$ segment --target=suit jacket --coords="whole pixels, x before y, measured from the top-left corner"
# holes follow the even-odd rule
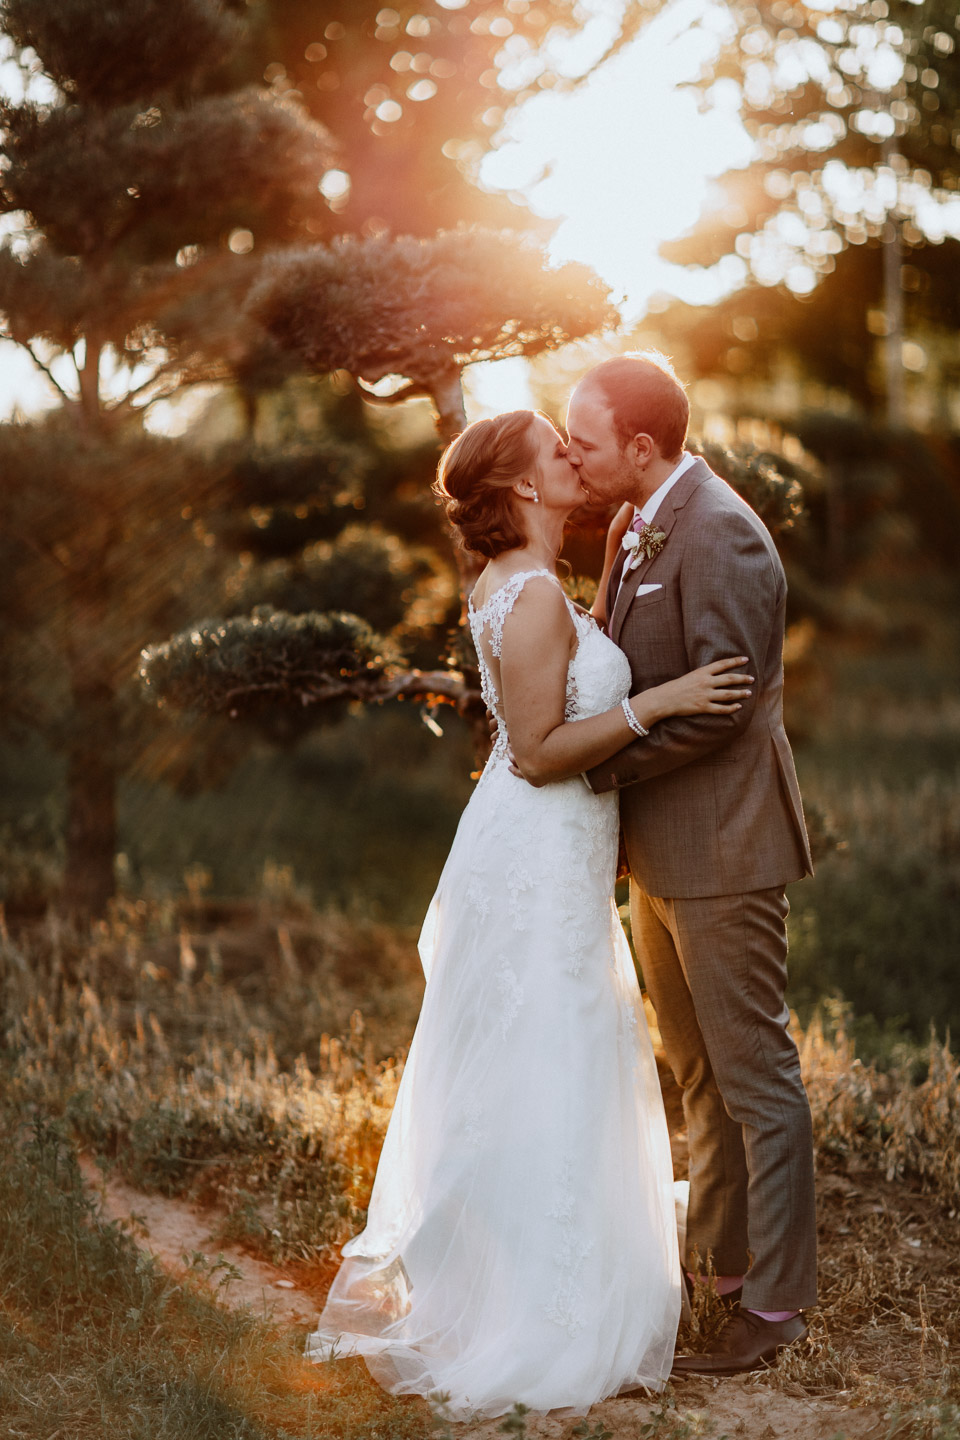
[[[793,758],[782,721],[782,656],[786,583],[780,559],[767,529],[747,504],[699,458],[666,495],[653,523],[668,537],[659,554],[628,573],[617,594],[625,555],[613,569],[608,597],[608,632],[630,660],[634,694],[720,658],[748,655],[753,694],[735,714],[669,718],[588,773],[594,791],[621,790],[621,820],[631,872],[650,896],[684,898],[740,893],[785,884],[813,871]],[[660,589],[636,597],[639,584],[660,584]]]

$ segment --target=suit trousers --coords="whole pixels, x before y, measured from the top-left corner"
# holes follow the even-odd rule
[[[783,887],[713,897],[674,899],[649,896],[631,880],[632,929],[646,988],[655,1007],[666,1057],[683,1094],[690,1158],[690,1196],[687,1223],[687,1268],[694,1270],[711,1256],[717,1274],[744,1275],[743,1305],[767,1311],[799,1309],[816,1303],[816,1226],[812,1124],[796,1046],[788,1030],[789,1012],[785,1001],[788,905]]]

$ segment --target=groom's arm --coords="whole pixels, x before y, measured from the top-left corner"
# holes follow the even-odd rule
[[[742,655],[748,657],[748,671],[756,677],[750,695],[735,714],[674,717],[657,723],[646,738],[637,740],[587,773],[588,784],[598,794],[669,772],[730,743],[750,725],[766,671],[769,650],[780,630],[778,614],[786,586],[781,567],[771,556],[749,516],[729,509],[710,516],[709,523],[693,526],[686,537],[680,577],[683,640],[690,670],[720,659]]]

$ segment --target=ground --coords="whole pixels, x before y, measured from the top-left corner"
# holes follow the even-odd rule
[[[305,1287],[295,1268],[271,1266],[236,1246],[216,1241],[217,1211],[156,1194],[146,1194],[116,1178],[105,1178],[88,1157],[82,1165],[89,1184],[99,1192],[107,1216],[130,1224],[141,1243],[166,1266],[174,1270],[184,1267],[184,1258],[201,1252],[213,1266],[225,1260],[237,1274],[221,1286],[221,1297],[228,1305],[252,1307],[256,1312],[271,1312],[276,1320],[296,1326],[306,1326],[317,1311],[318,1297]],[[690,1380],[671,1387],[670,1396],[680,1416],[700,1413],[713,1429],[700,1432],[754,1440],[857,1440],[885,1434],[882,1407],[853,1408],[837,1400],[775,1392],[748,1376],[718,1380]],[[669,1404],[624,1396],[594,1407],[587,1418],[591,1428],[600,1422],[619,1440],[644,1440],[644,1426],[670,1417]],[[559,1414],[526,1417],[526,1435],[542,1440],[565,1440],[578,1422]],[[500,1434],[500,1420],[457,1426],[457,1433],[491,1440]]]

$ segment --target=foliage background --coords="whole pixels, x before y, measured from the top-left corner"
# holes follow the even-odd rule
[[[429,694],[362,707],[347,695],[308,705],[262,703],[238,720],[208,704],[204,716],[144,705],[133,674],[135,652],[186,627],[232,625],[243,664],[256,611],[285,642],[321,643],[310,615],[349,610],[353,651],[368,668],[381,653],[437,676],[457,656],[457,571],[428,489],[441,429],[456,428],[462,365],[495,354],[527,353],[535,396],[557,420],[576,375],[604,353],[653,343],[668,349],[691,384],[695,438],[732,448],[736,484],[759,459],[803,484],[805,512],[779,539],[791,580],[787,716],[820,853],[818,877],[792,893],[793,1000],[806,1015],[823,996],[844,996],[873,1038],[960,1022],[957,558],[960,551],[960,475],[954,318],[958,241],[923,222],[922,197],[948,196],[957,186],[955,24],[947,6],[884,5],[841,9],[832,29],[806,6],[732,5],[729,41],[699,84],[734,80],[758,147],[756,164],[721,181],[724,203],[666,252],[693,268],[740,256],[746,283],[711,308],[658,298],[634,329],[613,334],[601,290],[535,293],[494,236],[504,223],[545,238],[552,222],[475,183],[478,161],[509,113],[539,89],[573,88],[589,79],[552,68],[545,38],[583,26],[586,11],[562,0],[399,7],[259,3],[239,12],[189,0],[167,9],[88,8],[9,0],[2,21],[22,60],[27,100],[5,102],[7,238],[0,252],[0,294],[9,335],[58,381],[58,411],[1,427],[5,470],[0,855],[7,920],[29,926],[77,888],[76,859],[99,847],[121,895],[182,896],[186,874],[210,897],[244,897],[279,868],[318,907],[415,927],[470,789],[475,728]],[[597,572],[603,516],[580,514],[566,547],[576,578]],[[459,267],[471,276],[458,344],[410,338],[419,313],[449,326]],[[498,55],[508,34],[530,59],[525,89],[498,87]],[[605,57],[623,52],[657,6],[624,5]],[[856,215],[836,197],[830,164],[861,176],[870,204]],[[902,75],[880,95],[868,57],[886,44],[902,55]],[[792,269],[769,275],[772,236],[793,235]],[[370,391],[393,363],[406,375],[385,409]],[[74,158],[70,185],[51,159],[58,146]],[[115,816],[93,815],[91,798],[110,792]],[[302,284],[341,307],[302,305]],[[794,278],[802,261],[816,282],[809,292]],[[70,584],[57,568],[68,549],[75,560]],[[421,82],[433,91],[428,104],[407,98]],[[787,52],[807,58],[785,81]],[[165,404],[167,436],[150,433]],[[274,159],[255,161],[254,135]]]

